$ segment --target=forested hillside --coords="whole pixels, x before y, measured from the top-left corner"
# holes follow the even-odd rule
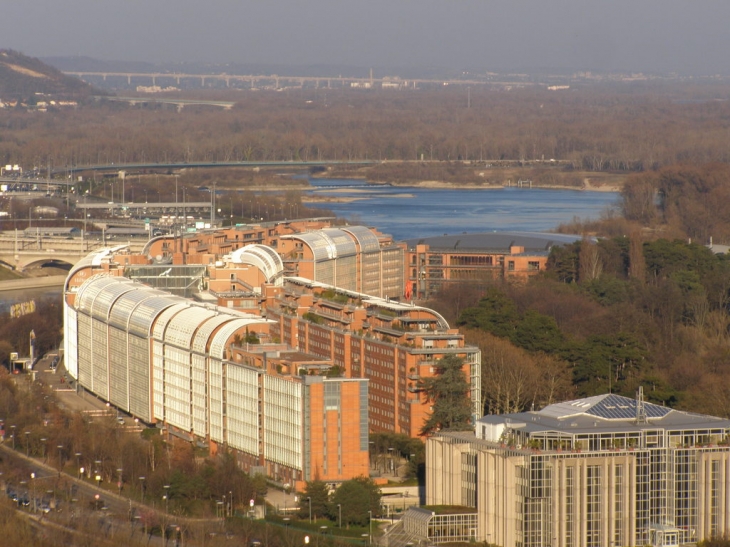
[[[0,98],[3,102],[18,101],[27,104],[34,104],[38,96],[47,95],[57,99],[64,98],[71,98],[80,99],[88,97],[95,92],[93,88],[78,78],[69,76],[35,58],[28,57],[16,51],[0,49]]]

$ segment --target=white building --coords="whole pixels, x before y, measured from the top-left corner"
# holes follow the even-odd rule
[[[491,543],[506,547],[590,547],[694,544],[703,539],[730,534],[730,420],[680,411],[610,394],[551,405],[539,411],[507,415],[487,415],[477,422],[476,433],[442,433],[427,440],[427,505],[458,505],[473,508],[461,517],[463,531],[456,524],[446,528],[432,525],[441,516],[420,515],[421,533],[436,543],[450,540],[446,535]],[[419,519],[412,519],[411,533],[417,535]]]

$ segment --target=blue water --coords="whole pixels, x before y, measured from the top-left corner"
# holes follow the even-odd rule
[[[618,193],[565,190],[512,188],[488,189],[440,189],[367,185],[366,181],[339,179],[309,179],[315,189],[310,194],[320,196],[360,198],[354,201],[315,203],[311,205],[330,209],[353,223],[368,225],[393,236],[395,240],[466,232],[505,231],[548,231],[577,217],[581,219],[596,218],[618,202]]]

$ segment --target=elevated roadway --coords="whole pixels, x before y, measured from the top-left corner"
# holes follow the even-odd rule
[[[354,77],[290,76],[273,74],[269,75],[257,75],[211,74],[155,72],[121,72],[69,71],[65,74],[76,76],[82,79],[99,78],[105,81],[110,78],[124,79],[129,87],[134,80],[158,86],[159,82],[174,83],[178,86],[185,81],[199,81],[202,88],[206,87],[206,82],[217,82],[228,87],[234,86],[252,88],[267,88],[280,89],[284,87],[292,87],[337,88],[348,87],[365,89],[390,87],[395,88],[415,88],[421,85],[433,85],[437,86],[452,85],[476,86],[481,85],[494,85],[494,83],[482,80],[417,78],[413,79],[403,79],[394,77],[375,78],[371,77]],[[509,82],[499,82],[504,84]]]
[[[33,267],[54,266],[67,269],[95,250],[109,245],[109,243],[98,239],[83,239],[79,238],[69,239],[60,237],[20,238],[5,233],[0,235],[0,261],[18,271],[22,271]],[[114,238],[114,245],[128,245],[133,252],[141,252],[149,238],[129,238]]]
[[[52,174],[71,174],[83,171],[112,171],[135,170],[157,170],[176,171],[193,168],[227,168],[231,167],[248,168],[282,168],[307,169],[311,167],[340,166],[354,166],[375,165],[383,162],[376,160],[355,160],[349,161],[324,160],[320,161],[211,161],[189,162],[137,162],[111,163],[65,166],[52,169]]]

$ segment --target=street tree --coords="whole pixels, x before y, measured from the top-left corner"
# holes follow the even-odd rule
[[[329,490],[326,483],[320,480],[314,480],[306,483],[304,491],[300,497],[300,505],[298,515],[300,519],[308,519],[310,515],[310,506],[311,508],[311,516],[314,521],[319,517],[324,516],[328,514],[329,500]]]
[[[381,493],[377,485],[369,478],[361,476],[342,483],[334,494],[329,512],[330,518],[336,521],[340,518],[340,511],[343,526],[349,527],[351,524],[361,526],[367,525],[369,517],[368,513],[375,514],[380,508]]]

